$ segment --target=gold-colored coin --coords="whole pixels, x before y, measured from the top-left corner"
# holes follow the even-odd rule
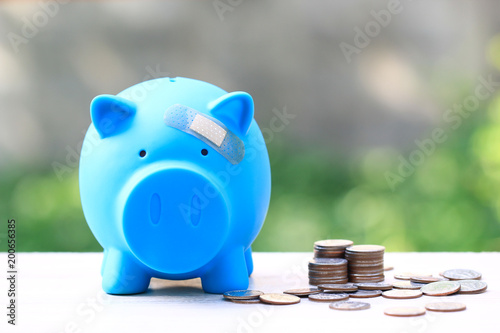
[[[438,281],[440,282],[435,282],[424,285],[421,290],[425,295],[432,296],[443,296],[452,294],[458,292],[460,289],[460,283],[456,281]]]
[[[264,294],[259,296],[260,300],[265,303],[269,304],[278,305],[287,305],[296,304],[300,302],[300,298],[296,296],[292,295],[283,294],[275,293],[271,293],[269,294]]]
[[[419,307],[392,307],[384,310],[385,314],[390,316],[405,317],[417,316],[424,315],[426,312],[425,308]]]
[[[392,290],[384,291],[382,294],[383,297],[394,299],[408,299],[417,298],[422,296],[422,292],[419,290],[410,290],[398,289],[394,289]]]
[[[462,311],[466,309],[466,305],[462,303],[456,302],[437,302],[433,303],[429,303],[425,305],[426,309],[432,311],[443,312],[447,312]]]
[[[419,290],[423,285],[426,285],[405,280],[403,281],[396,281],[392,284],[394,288],[399,289],[415,290]]]

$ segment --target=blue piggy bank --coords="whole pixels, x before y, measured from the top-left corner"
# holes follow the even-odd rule
[[[227,92],[206,82],[185,78],[164,78],[144,82],[129,88],[117,95],[100,95],[91,102],[91,123],[83,144],[79,172],[80,194],[85,217],[94,235],[104,249],[104,256],[101,273],[103,290],[110,294],[133,294],[147,291],[151,277],[166,279],[179,280],[200,277],[204,291],[214,293],[247,288],[253,268],[251,245],[263,225],[269,204],[271,182],[269,158],[262,134],[254,118],[254,104],[250,95],[243,92]]]

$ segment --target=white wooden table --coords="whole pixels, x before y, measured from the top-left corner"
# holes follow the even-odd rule
[[[101,289],[100,268],[102,253],[19,253],[18,258],[18,324],[14,327],[6,323],[7,281],[3,278],[0,283],[0,301],[2,309],[0,332],[197,332],[376,332],[500,332],[500,253],[386,253],[385,262],[394,266],[396,270],[387,272],[385,281],[392,281],[393,273],[399,271],[429,271],[436,274],[443,270],[451,268],[471,268],[483,273],[483,280],[488,283],[488,289],[485,293],[474,295],[458,295],[442,297],[423,297],[411,300],[393,300],[380,297],[363,300],[372,304],[368,310],[350,312],[330,310],[327,303],[314,302],[304,299],[298,305],[276,306],[260,304],[236,304],[223,300],[221,295],[206,294],[202,291],[199,279],[180,281],[153,280],[147,293],[133,296],[107,296]],[[250,289],[257,289],[266,292],[281,292],[286,289],[307,286],[307,262],[313,253],[254,253],[255,269],[251,279]],[[409,318],[388,317],[382,313],[386,307],[401,305],[412,305],[423,306],[430,301],[451,300],[466,303],[467,310],[455,313],[444,313],[428,312],[424,316]],[[2,253],[2,262],[6,262],[6,254]]]

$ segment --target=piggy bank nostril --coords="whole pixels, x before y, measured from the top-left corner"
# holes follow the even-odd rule
[[[191,208],[190,206],[191,212],[190,216],[191,220],[191,224],[196,227],[199,224],[201,216],[202,207],[200,198],[195,194],[193,196],[191,200]]]
[[[155,225],[159,223],[160,218],[161,214],[161,200],[158,194],[157,195],[156,193],[152,195],[150,202],[150,218],[151,222]]]
[[[145,150],[142,150],[139,152],[139,156],[142,158],[146,156],[146,151]]]

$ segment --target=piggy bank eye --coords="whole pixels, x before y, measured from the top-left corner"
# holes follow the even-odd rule
[[[142,158],[146,156],[146,151],[145,150],[142,150],[139,152],[139,156]]]
[[[202,155],[205,156],[208,154],[208,150],[206,149],[202,149],[201,152]]]

